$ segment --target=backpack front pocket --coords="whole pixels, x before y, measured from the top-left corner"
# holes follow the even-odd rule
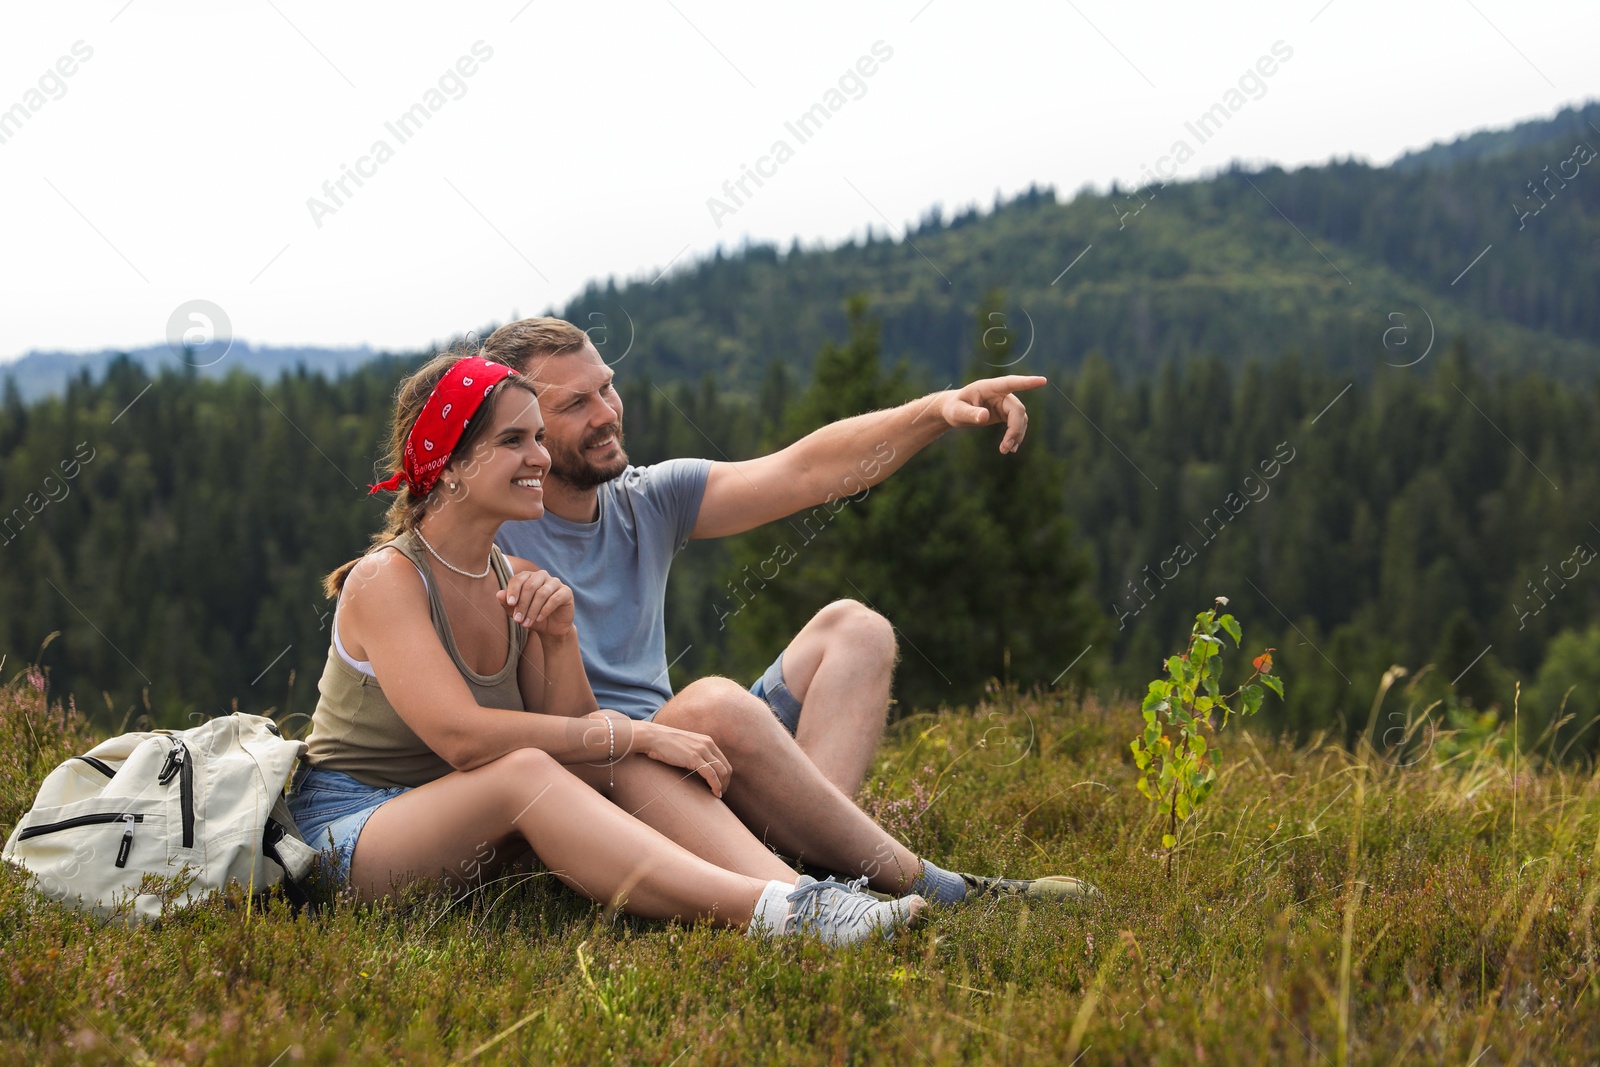
[[[171,863],[165,813],[148,800],[131,803],[129,798],[111,798],[90,802],[79,802],[52,809],[37,810],[15,834],[12,856],[36,877],[40,891],[61,901],[76,898],[108,902],[122,890],[136,885],[144,871],[165,871]]]
[[[25,841],[45,835],[105,824],[123,823],[124,827],[114,865],[119,868],[126,867],[128,858],[131,851],[135,825],[144,821],[144,814],[133,812],[102,812],[81,815],[53,822],[33,825],[22,830],[18,836],[18,841]]]

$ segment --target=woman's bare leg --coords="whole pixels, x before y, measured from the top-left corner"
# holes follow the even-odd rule
[[[623,758],[612,768],[575,764],[566,768],[629,814],[701,858],[721,868],[761,880],[795,881],[796,873],[756,838],[725,803],[712,795],[703,777],[637,754]]]
[[[524,840],[559,879],[592,900],[621,904],[628,913],[650,918],[702,919],[739,927],[746,927],[769,878],[740,875],[705,861],[615,806],[541,750],[521,749],[472,771],[454,772],[384,803],[368,818],[351,859],[350,883],[363,898],[383,897],[410,879],[456,874],[488,853],[515,854]]]

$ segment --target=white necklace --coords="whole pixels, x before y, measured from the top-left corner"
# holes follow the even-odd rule
[[[441,556],[426,539],[421,533],[419,529],[413,529],[413,533],[433,557],[450,570],[460,575],[473,579],[481,579],[488,576],[492,567],[492,551],[483,571],[478,573],[470,572],[455,566]]]

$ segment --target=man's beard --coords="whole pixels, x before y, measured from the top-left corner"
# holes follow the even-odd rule
[[[622,428],[619,422],[586,436],[580,448],[575,450],[564,447],[549,447],[550,441],[545,441],[551,457],[550,476],[561,481],[578,490],[586,490],[598,487],[620,475],[629,463],[624,449]],[[616,439],[617,458],[598,463],[588,458],[584,450],[598,442],[612,436]]]

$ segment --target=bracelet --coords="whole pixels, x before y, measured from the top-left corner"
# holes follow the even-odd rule
[[[608,728],[608,767],[609,787],[614,789],[614,767],[615,763],[614,748],[614,724],[612,719],[607,715],[606,720]]]

